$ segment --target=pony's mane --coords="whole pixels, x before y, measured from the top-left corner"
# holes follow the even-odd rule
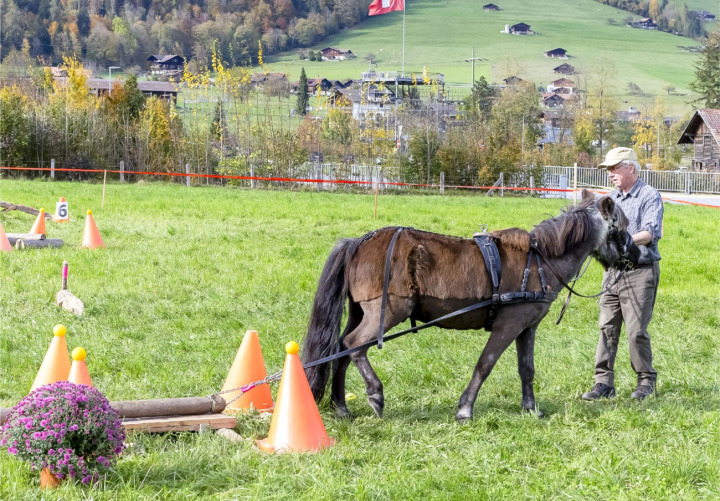
[[[569,249],[586,240],[594,228],[589,208],[594,204],[594,199],[587,199],[576,205],[562,210],[559,216],[547,219],[535,226],[531,233],[541,251],[548,256],[557,257],[561,256]]]
[[[491,233],[494,238],[500,242],[502,246],[525,253],[529,252],[530,246],[530,233],[525,230],[518,228],[506,228],[508,229],[498,230]]]

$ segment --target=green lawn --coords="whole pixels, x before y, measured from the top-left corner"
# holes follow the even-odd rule
[[[629,398],[635,382],[624,338],[618,353],[617,399],[591,404],[580,401],[580,394],[590,387],[597,334],[597,300],[574,299],[560,326],[554,324],[560,305],[556,303],[538,331],[536,347],[536,397],[547,417],[539,419],[520,412],[520,387],[514,348],[503,356],[479,394],[473,422],[459,426],[454,420],[457,402],[488,335],[483,332],[426,331],[389,342],[382,351],[372,350],[369,357],[385,385],[386,417],[376,419],[365,399],[364,386],[355,368],[349,369],[348,390],[359,396],[348,404],[356,419],[349,421],[335,419],[325,400],[319,407],[329,434],[338,440],[335,447],[318,455],[264,455],[253,448],[252,439],[266,436],[270,421],[251,416],[241,418],[236,431],[248,440],[235,445],[214,434],[139,435],[103,483],[92,488],[67,483],[44,499],[147,500],[314,499],[713,499],[720,496],[720,365],[718,354],[720,250],[717,209],[666,205],[661,286],[651,330],[660,397],[637,404]],[[48,226],[49,237],[65,239],[64,248],[20,251],[0,254],[0,406],[11,406],[27,394],[58,322],[67,325],[69,347],[84,346],[93,383],[111,400],[196,396],[219,392],[246,329],[258,329],[268,369],[275,371],[282,365],[286,340],[302,341],[320,271],[337,238],[361,235],[380,226],[401,225],[468,237],[484,222],[492,229],[515,226],[528,229],[546,217],[557,214],[564,201],[457,195],[380,195],[377,221],[373,217],[374,196],[368,194],[268,191],[146,183],[108,185],[102,210],[100,184],[1,180],[0,199],[50,210],[61,195],[69,200],[72,223]],[[4,451],[0,453],[0,500],[39,499],[38,475]],[[77,318],[54,306],[63,260],[70,262],[69,289],[86,303],[85,317]],[[96,251],[80,250],[84,210],[91,209],[108,248]],[[27,232],[34,218],[15,211],[1,214],[7,232]],[[585,293],[598,292],[601,270],[595,263],[578,286]]]
[[[471,63],[464,61],[471,57],[474,46],[476,56],[488,60],[476,63],[475,79],[483,75],[493,83],[500,83],[507,75],[508,61],[512,61],[518,75],[545,87],[556,77],[551,69],[567,61],[589,78],[599,58],[606,55],[611,57],[617,69],[617,91],[622,110],[634,105],[640,109],[652,104],[657,95],[665,96],[672,113],[680,113],[688,109],[691,98],[689,84],[694,78],[693,63],[698,55],[680,50],[677,46],[698,46],[693,40],[666,33],[628,28],[621,21],[631,14],[588,0],[571,0],[560,3],[550,0],[518,0],[495,2],[503,9],[498,12],[482,11],[483,3],[464,0],[414,0],[407,2],[405,71],[421,72],[425,65],[429,71],[444,73],[447,83],[468,84],[472,81]],[[373,17],[354,27],[322,40],[314,49],[331,46],[351,50],[359,57],[353,60],[336,62],[320,62],[300,61],[295,51],[265,58],[272,71],[289,72],[291,79],[298,79],[301,67],[305,66],[308,77],[359,78],[361,71],[367,71],[368,65],[362,58],[369,53],[378,54],[380,71],[400,70],[402,65],[402,11]],[[501,34],[506,24],[511,25],[526,22],[537,35],[524,37]],[[565,48],[572,57],[566,61],[544,57],[543,53],[557,47]],[[719,16],[718,3],[713,0],[693,0],[691,7],[707,9]],[[627,96],[627,82],[635,82],[648,96]],[[669,96],[663,88],[670,83],[676,87],[675,95]],[[708,23],[705,28],[712,32],[716,24]],[[607,22],[610,17],[618,23],[614,27]],[[461,88],[452,93],[463,94]]]

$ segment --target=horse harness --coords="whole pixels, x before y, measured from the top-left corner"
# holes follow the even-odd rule
[[[502,264],[495,240],[484,228],[483,232],[473,235],[473,240],[478,246],[483,256],[487,273],[490,278],[492,286],[492,293],[491,298],[448,315],[454,316],[483,307],[489,306],[489,310],[486,316],[483,328],[490,332],[501,306],[515,304],[534,302],[551,303],[558,296],[549,291],[546,281],[544,271],[540,263],[540,255],[537,251],[535,246],[531,245],[520,291],[500,293],[499,289],[502,273]],[[396,241],[403,230],[413,228],[399,227],[394,232],[387,250],[384,271],[383,286],[377,344],[378,349],[382,349],[384,340],[384,324],[389,286],[391,259]],[[536,259],[541,285],[541,291],[526,291],[533,255]],[[415,319],[411,317],[412,328],[406,332],[418,330],[415,324]],[[433,325],[443,319],[449,316],[445,316],[431,321]],[[429,326],[430,322],[421,327]]]

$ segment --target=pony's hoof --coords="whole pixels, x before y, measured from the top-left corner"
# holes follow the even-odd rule
[[[469,423],[472,419],[472,413],[468,413],[464,411],[459,411],[456,415],[455,417],[456,421],[460,424]]]
[[[384,408],[384,399],[383,395],[378,394],[368,395],[368,401],[377,416],[381,418],[383,414]]]
[[[351,414],[347,408],[339,408],[339,407],[335,409],[335,411],[336,417],[340,419],[349,419],[351,418]]]
[[[535,417],[540,418],[544,417],[544,413],[541,411],[539,407],[534,407],[530,408],[523,408],[523,411],[534,416]]]

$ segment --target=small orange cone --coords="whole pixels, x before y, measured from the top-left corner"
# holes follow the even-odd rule
[[[235,358],[223,387],[222,391],[238,388],[253,382],[264,379],[267,374],[257,331],[253,330],[247,330]],[[274,406],[269,386],[264,383],[247,392],[229,404],[226,409],[234,411],[245,411],[253,408],[262,411],[272,411]],[[240,390],[222,395],[228,403],[240,394]]]
[[[286,346],[287,355],[285,360],[283,376],[279,387],[276,406],[271,423],[267,439],[255,441],[257,445],[263,452],[315,452],[333,446],[336,441],[328,436],[308,383],[302,364],[298,355],[299,347],[296,342],[289,342]]]
[[[86,350],[81,347],[76,347],[72,353],[72,357],[73,361],[69,372],[68,381],[75,384],[85,384],[83,385],[93,386],[85,361],[86,355]]]
[[[66,331],[65,326],[59,324],[54,327],[53,332],[54,336],[32,386],[31,391],[39,387],[59,381],[66,381],[70,370],[69,354],[65,337]]]
[[[45,209],[41,208],[35,222],[34,223],[29,232],[31,234],[46,234],[45,217]]]
[[[105,248],[105,246],[94,220],[92,216],[92,211],[87,209],[87,214],[84,231],[84,234],[81,248],[95,249],[99,247]]]
[[[13,251],[13,248],[9,241],[9,240],[2,224],[0,222],[0,251],[10,252]]]

